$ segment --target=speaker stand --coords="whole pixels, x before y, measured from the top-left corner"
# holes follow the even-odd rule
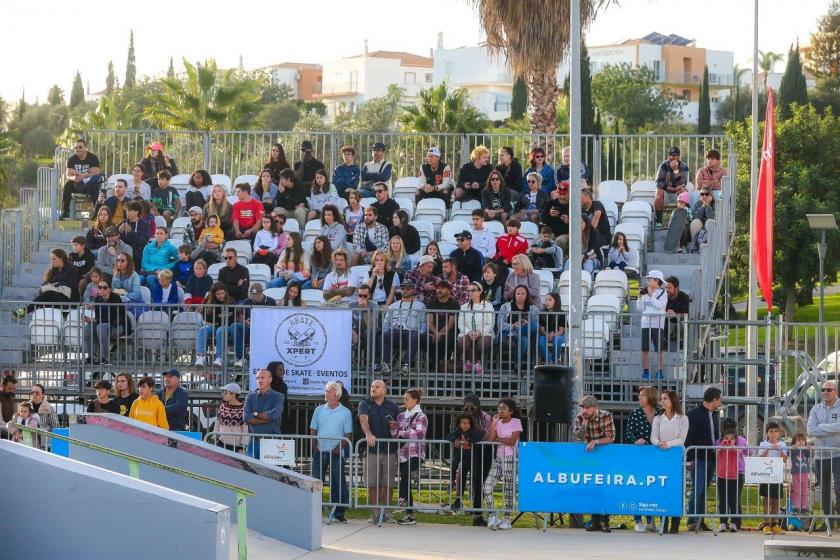
[[[534,519],[536,529],[540,530],[540,521],[542,521],[542,531],[545,532],[549,526],[553,527],[564,526],[563,513],[554,513],[542,514],[534,512],[530,513],[526,512],[519,512],[512,521],[514,525],[523,515],[532,515]]]

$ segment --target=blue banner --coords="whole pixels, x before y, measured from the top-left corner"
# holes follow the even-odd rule
[[[597,446],[593,451],[587,452],[583,443],[519,443],[518,489],[519,493],[519,512],[550,512],[681,516],[683,508],[683,447],[676,447],[664,450],[651,446],[613,444]]]

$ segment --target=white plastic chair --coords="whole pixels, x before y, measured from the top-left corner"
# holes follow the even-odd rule
[[[159,215],[154,217],[155,221],[156,227],[167,227],[167,223],[164,217]]]
[[[457,244],[444,241],[439,241],[439,247],[441,255],[445,258],[447,257],[454,251],[458,248]]]
[[[258,175],[240,175],[234,179],[232,184],[234,185],[242,183],[248,183],[252,188],[258,183],[259,179]]]
[[[286,291],[286,287],[277,287],[273,288],[269,288],[264,290],[264,296],[273,298],[277,302],[281,301],[284,296]]]
[[[313,219],[315,220],[310,220],[306,223],[304,231],[302,238],[302,241],[309,241],[313,242],[321,233],[321,223],[320,219]]]
[[[618,222],[619,214],[618,206],[614,201],[606,199],[607,200],[601,200],[601,202],[605,208],[611,231],[614,231],[615,226]]]
[[[446,206],[444,201],[439,199],[424,199],[418,202],[415,211],[415,220],[427,220],[433,224],[435,231],[439,231],[442,225],[446,220]]]
[[[126,181],[130,186],[133,181],[133,175],[129,173],[122,173],[120,174],[116,174],[109,176],[106,180],[105,186],[106,192],[106,196],[110,196],[113,195],[113,188],[115,187],[117,179],[122,179]],[[132,189],[130,187],[129,193],[130,195]]]
[[[565,311],[567,311],[569,306],[569,300],[568,302],[570,283],[570,271],[563,271],[558,282],[557,289],[561,299],[561,308]],[[583,273],[581,275],[581,304],[587,300],[591,292],[591,278],[589,274]]]
[[[602,359],[606,357],[609,346],[609,334],[610,330],[608,322],[601,316],[595,316],[584,319],[582,326],[583,352],[584,359]]]
[[[228,175],[222,174],[211,174],[211,181],[212,185],[220,184],[225,187],[226,192],[229,194],[233,193],[231,179]]]
[[[182,238],[184,233],[185,229],[190,225],[191,221],[189,217],[177,217],[173,222],[171,228],[170,235],[170,239],[178,237]]]
[[[481,208],[481,202],[474,200],[470,200],[462,202],[454,202],[450,211],[450,221],[459,220],[467,222],[471,222],[471,215],[473,210]]]
[[[376,202],[378,200],[374,197],[366,197],[360,199],[360,204],[362,208],[366,208]]]
[[[414,202],[410,199],[403,197],[395,198],[395,200],[398,204],[400,208],[404,210],[408,213],[409,221],[414,219],[415,207]]]
[[[272,276],[272,272],[269,266],[265,264],[247,264],[246,267],[249,271],[250,284],[258,283],[265,289]]]
[[[288,233],[300,233],[300,225],[296,218],[287,218],[284,224],[283,230]]]
[[[657,188],[655,181],[645,180],[641,180],[633,183],[630,188],[630,194],[628,199],[629,201],[640,200],[649,202],[652,207],[655,202]]]
[[[505,229],[501,222],[495,221],[484,221],[484,228],[493,233],[495,238],[498,238],[506,233]]]
[[[621,302],[625,300],[628,284],[627,274],[623,271],[618,269],[603,269],[596,275],[593,291],[594,295],[610,295],[617,298]]]
[[[62,329],[63,345],[65,349],[78,349],[83,347],[83,331],[84,323],[81,318],[79,310],[75,309],[70,311],[67,318],[64,322]],[[86,313],[92,314],[93,310],[85,310]]]
[[[519,230],[520,235],[522,235],[529,243],[529,244],[539,236],[539,229],[536,223],[528,221],[521,223]]]
[[[146,311],[139,316],[134,334],[138,350],[165,350],[169,331],[170,321],[169,314],[165,311]]]
[[[59,346],[62,339],[62,333],[64,320],[60,309],[50,308],[38,308],[31,314],[28,327],[29,331],[29,343],[33,346]]]
[[[301,293],[301,298],[303,303],[310,307],[320,307],[324,302],[324,298],[322,290],[312,289],[304,289]]]
[[[417,229],[421,242],[421,248],[425,248],[429,242],[435,239],[435,233],[433,224],[426,220],[414,220],[409,223]]]
[[[421,179],[417,177],[403,177],[398,179],[394,185],[392,192],[392,196],[395,198],[400,197],[408,198],[413,200],[416,195],[416,192],[421,183]]]
[[[470,229],[466,223],[461,221],[449,221],[442,224],[440,232],[440,241],[452,244],[456,244],[456,236],[462,232]]]
[[[238,240],[232,240],[225,243],[223,248],[224,250],[231,249],[235,249],[237,253],[237,260],[240,264],[247,265],[250,261],[253,255],[253,248],[251,242],[245,239]]]
[[[653,219],[653,207],[645,200],[631,200],[623,205],[621,213],[620,223],[636,223],[642,226],[645,231],[649,228]]]
[[[141,286],[140,289],[141,295],[141,299],[144,304],[150,304],[152,300],[151,296],[151,292],[149,288],[145,286]]]
[[[621,310],[622,304],[615,296],[607,294],[601,295],[593,295],[588,299],[586,307],[586,312],[590,314],[594,317],[598,316],[603,317],[611,331],[617,323],[617,317]]]
[[[175,315],[171,323],[170,336],[172,348],[182,350],[194,350],[196,342],[198,330],[204,324],[203,315],[195,311],[183,311]]]
[[[627,239],[628,246],[630,247],[639,254],[642,252],[645,246],[645,228],[638,223],[634,223],[620,223],[616,226],[615,233],[622,232]]]
[[[356,285],[360,285],[368,280],[369,277],[370,265],[357,265],[351,267],[350,272],[351,277],[356,279]]]
[[[214,263],[209,266],[207,274],[215,281],[218,281],[219,271],[226,265],[223,263]]]
[[[622,204],[627,201],[628,191],[626,184],[620,180],[609,180],[600,182],[597,188],[597,199],[603,202],[607,200],[611,201],[617,204]]]
[[[543,298],[548,294],[552,292],[555,284],[554,276],[550,270],[539,269],[534,271],[540,278],[540,296]]]

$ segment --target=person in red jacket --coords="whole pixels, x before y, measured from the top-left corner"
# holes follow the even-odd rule
[[[528,243],[526,239],[519,234],[520,221],[513,219],[509,219],[507,223],[507,234],[499,237],[496,242],[496,253],[493,260],[506,272],[501,277],[506,279],[507,275],[507,271],[511,265],[513,257],[520,254],[526,254],[528,247]]]

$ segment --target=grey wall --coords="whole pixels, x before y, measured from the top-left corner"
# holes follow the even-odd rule
[[[322,485],[319,481],[283,468],[271,466],[212,445],[112,414],[85,415],[87,423],[70,425],[71,437],[135,455],[250,489],[257,495],[247,498],[247,513],[248,527],[271,537],[308,550],[314,550],[321,547],[321,513]],[[230,506],[232,520],[236,514],[235,494],[228,490],[151,467],[140,466],[141,479]],[[72,458],[122,473],[127,473],[127,461],[71,445],[70,454]]]
[[[0,517],[0,558],[17,560],[33,556],[58,560],[84,558],[97,559],[202,558],[228,560],[231,552],[230,509],[226,506],[115,473],[106,470],[0,439],[0,475],[3,481],[3,500],[6,505]]]

